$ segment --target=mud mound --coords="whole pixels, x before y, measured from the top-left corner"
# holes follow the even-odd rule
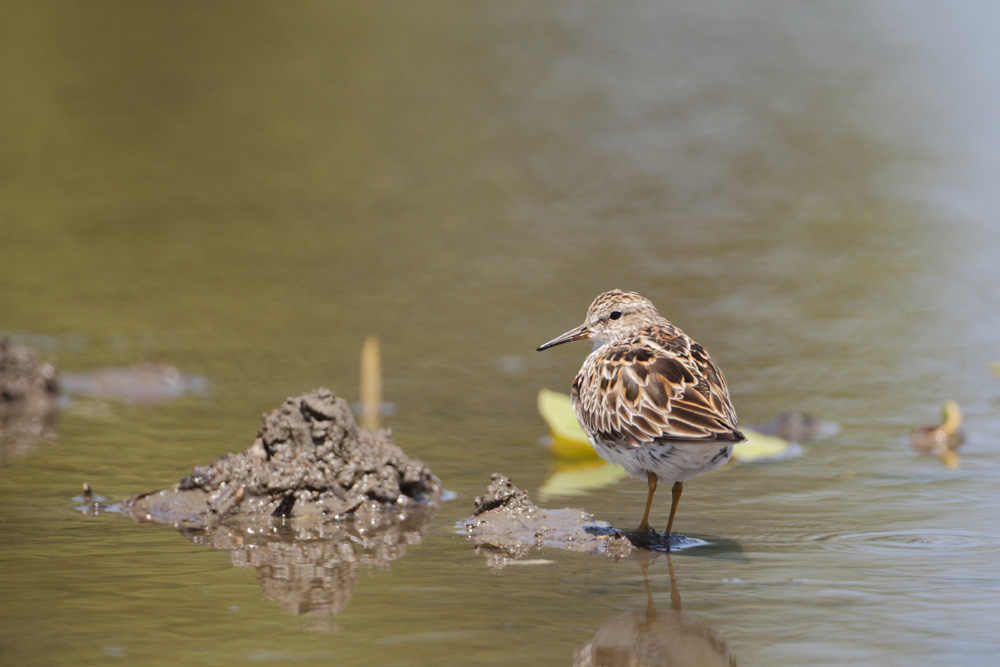
[[[287,399],[283,405],[266,416],[255,443],[241,453],[224,455],[208,466],[196,467],[177,487],[136,495],[124,503],[124,510],[137,520],[192,526],[212,526],[222,521],[266,519],[276,517],[328,520],[332,518],[352,516],[376,525],[390,520],[385,510],[416,506],[424,501],[436,503],[441,495],[441,484],[422,461],[408,458],[385,430],[372,431],[356,426],[347,402],[322,387],[301,396]]]
[[[4,338],[0,338],[0,464],[24,454],[38,438],[50,433],[56,419],[59,388],[56,369],[52,364],[39,361],[28,348],[15,344]]]
[[[525,557],[532,548],[557,548],[580,552],[599,553],[618,558],[632,554],[636,548],[626,536],[595,520],[593,516],[581,509],[571,508],[552,510],[540,508],[530,500],[527,492],[518,488],[504,475],[494,473],[486,493],[476,498],[474,515],[463,522],[464,533],[476,544],[477,551],[486,555],[491,567],[504,567],[514,560]]]
[[[329,618],[346,608],[363,569],[386,567],[420,541],[441,501],[442,485],[423,462],[407,457],[385,430],[373,431],[356,426],[347,402],[324,387],[291,399],[265,417],[254,444],[241,453],[223,455],[207,466],[196,467],[177,486],[135,495],[118,506],[105,506],[86,484],[80,510],[91,516],[119,510],[136,521],[175,525],[191,541],[226,551],[234,566],[255,568],[264,597],[280,603],[285,612]]]

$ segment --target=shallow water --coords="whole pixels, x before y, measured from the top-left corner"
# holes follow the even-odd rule
[[[148,407],[77,399],[62,413],[56,437],[0,469],[0,657],[12,664],[224,664],[566,664],[594,638],[623,637],[648,608],[639,564],[582,554],[540,551],[526,564],[494,572],[454,528],[497,470],[536,496],[552,467],[534,400],[542,386],[565,391],[587,348],[571,345],[536,355],[534,347],[579,323],[593,295],[612,286],[636,289],[709,349],[726,373],[742,423],[750,424],[794,408],[839,421],[843,430],[789,461],[727,468],[686,484],[676,528],[709,544],[671,556],[685,622],[655,624],[664,642],[673,627],[713,628],[739,664],[992,664],[998,644],[1000,512],[1000,381],[988,371],[1000,358],[999,94],[997,12],[981,3],[881,2],[810,7],[790,2],[608,5],[576,2],[357,6],[351,3],[201,5],[31,3],[7,13],[0,85],[0,329],[71,372],[154,360],[209,379],[208,393]],[[263,593],[254,570],[164,528],[132,524],[116,516],[82,517],[73,500],[85,479],[109,499],[173,483],[194,466],[251,444],[261,415],[289,396],[323,384],[356,401],[359,348],[368,333],[379,334],[395,441],[430,466],[457,497],[441,509],[420,541],[385,567],[361,569],[347,605],[336,615],[293,615]],[[934,419],[946,397],[964,406],[967,437],[957,472],[909,451],[911,426]],[[547,506],[579,505],[615,526],[632,526],[643,508],[644,484],[628,480]],[[672,608],[666,558],[648,568],[654,608]],[[654,510],[665,525],[669,494],[661,492]]]

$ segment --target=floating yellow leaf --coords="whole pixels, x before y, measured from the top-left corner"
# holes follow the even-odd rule
[[[732,459],[740,463],[744,463],[779,460],[799,455],[802,449],[799,445],[775,436],[765,435],[746,428],[741,429],[748,441],[734,445]]]
[[[559,457],[577,459],[597,458],[597,454],[579,424],[569,396],[564,394],[545,389],[540,389],[537,402],[539,412],[548,425],[552,435],[552,453]]]

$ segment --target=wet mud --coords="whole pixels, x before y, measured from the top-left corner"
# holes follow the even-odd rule
[[[407,548],[419,543],[442,499],[442,485],[423,462],[406,456],[387,430],[370,430],[357,426],[347,403],[328,389],[322,388],[286,400],[283,405],[265,416],[257,437],[245,451],[223,455],[206,466],[197,466],[175,486],[136,494],[116,506],[105,506],[85,484],[82,511],[93,516],[114,509],[138,522],[172,525],[193,542],[226,551],[233,566],[255,568],[264,598],[277,602],[287,613],[329,617],[342,611],[349,601],[362,569],[385,566],[406,554]]]
[[[638,551],[657,551],[664,552],[701,542],[676,534],[669,537],[659,533],[628,533],[617,530],[602,522],[597,521],[593,515],[579,508],[543,509],[531,501],[527,492],[518,488],[504,475],[495,472],[485,493],[475,499],[473,515],[461,522],[460,528],[475,545],[477,552],[487,557],[490,567],[501,568],[527,556],[533,549],[560,549],[578,552],[599,554],[618,559],[634,556]]]
[[[123,511],[136,520],[169,524],[181,527],[211,527],[226,521],[252,522],[277,518],[328,520],[350,518],[373,528],[390,521],[394,512],[440,502],[442,485],[423,462],[407,457],[384,429],[373,431],[357,426],[347,403],[324,387],[291,399],[265,417],[254,443],[241,453],[225,454],[208,465],[196,467],[174,487],[137,494],[123,503]]]
[[[0,465],[25,455],[40,438],[53,436],[58,413],[59,381],[56,369],[51,363],[40,361],[30,349],[12,342],[6,338],[0,338]]]

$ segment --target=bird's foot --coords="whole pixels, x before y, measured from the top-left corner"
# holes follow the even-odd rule
[[[633,530],[628,532],[629,534],[633,534],[654,533],[655,531],[649,524],[648,522],[643,522]]]
[[[667,545],[666,536],[662,533],[657,532],[647,524],[639,526],[633,530],[622,533],[623,536],[637,548],[656,551],[663,550]]]

